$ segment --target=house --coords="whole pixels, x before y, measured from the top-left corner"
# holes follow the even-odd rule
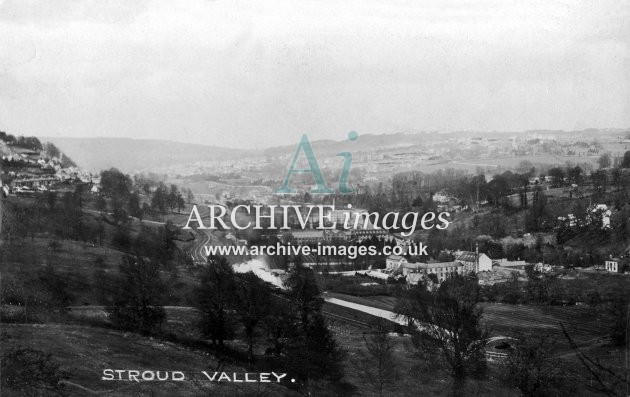
[[[483,253],[479,254],[479,253],[468,251],[463,251],[456,255],[456,261],[460,262],[464,265],[466,272],[472,272],[477,273],[487,271],[492,271],[492,261],[487,255]]]
[[[614,273],[620,273],[623,271],[623,267],[621,259],[619,258],[610,257],[605,261],[605,265],[604,266],[606,271]]]
[[[401,265],[402,266],[408,263],[408,261],[403,256],[397,255],[390,255],[386,260],[386,269],[392,272],[395,272],[401,269]]]
[[[594,214],[601,217],[602,224],[601,228],[604,229],[610,229],[610,220],[612,213],[611,211],[606,204],[596,204],[590,212]]]
[[[442,204],[448,203],[450,199],[448,195],[443,191],[442,191],[435,193],[432,197],[433,202],[439,203]]]

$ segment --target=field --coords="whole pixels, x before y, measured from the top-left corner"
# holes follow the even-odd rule
[[[591,376],[581,364],[575,350],[571,348],[561,329],[561,323],[581,352],[619,374],[623,374],[626,353],[625,349],[612,346],[608,337],[610,330],[611,319],[602,306],[533,306],[483,303],[483,323],[491,336],[509,336],[520,340],[544,335],[550,337],[549,353],[560,362],[563,368],[563,377],[573,384],[579,385],[575,395],[592,396],[592,390],[583,388],[584,380]],[[441,377],[441,372],[435,369],[430,372],[432,378],[428,379],[415,369],[420,362],[414,361],[413,346],[408,337],[392,334],[402,348],[396,353],[396,360],[408,374],[413,373],[423,395],[438,395],[445,390],[449,377]],[[471,380],[468,386],[470,393],[504,395],[508,395],[512,390],[504,389],[496,383],[502,367],[491,363],[489,377],[485,382]],[[328,292],[326,296],[392,311],[397,299],[387,296],[372,296],[360,297]],[[354,355],[353,348],[361,344],[361,338],[358,334],[345,333],[337,336],[349,351],[350,356]],[[375,320],[370,315],[347,308],[343,308],[343,314],[352,318],[360,318],[368,323]],[[402,386],[395,392],[405,396],[404,390],[407,386]],[[353,317],[353,312],[361,314]],[[442,381],[442,389],[438,386]]]
[[[383,395],[390,395],[416,397],[450,396],[452,383],[450,375],[444,371],[438,369],[435,364],[426,362],[415,356],[413,345],[409,337],[391,333],[394,344],[395,369],[398,374],[398,378],[394,384],[386,389]],[[373,385],[361,375],[365,364],[361,352],[364,348],[364,331],[358,330],[353,332],[337,333],[336,337],[339,343],[347,351],[346,380],[357,387],[356,396],[378,396]],[[487,379],[481,380],[468,380],[466,384],[466,396],[489,396],[516,397],[520,394],[499,380],[500,370],[496,368],[490,368]]]
[[[558,339],[565,350],[569,348],[563,338],[561,331],[560,324],[564,325],[573,338],[580,344],[604,343],[609,325],[608,319],[601,308],[584,306],[540,306],[495,304],[487,303],[482,304],[485,324],[492,335],[502,335],[517,336],[523,334],[529,334],[544,333],[548,335],[552,335]]]
[[[527,334],[534,334],[543,332],[554,336],[559,342],[558,347],[560,352],[568,353],[570,349],[561,332],[560,324],[564,325],[567,330],[579,345],[588,346],[605,343],[610,319],[601,307],[581,306],[541,306],[482,303],[484,325],[488,329],[490,336],[509,336],[516,337]],[[340,299],[385,310],[393,311],[396,303],[396,298],[388,296],[370,296],[360,297],[330,292],[326,296]],[[344,308],[345,315],[352,316],[353,309]],[[369,323],[369,314],[367,319]]]

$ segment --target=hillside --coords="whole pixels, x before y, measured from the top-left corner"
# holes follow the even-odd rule
[[[211,374],[218,368],[231,374],[235,372],[241,374],[247,371],[244,367],[230,364],[219,364],[216,358],[209,356],[206,352],[187,348],[178,344],[109,329],[69,324],[3,324],[3,338],[10,341],[10,346],[46,346],[68,376],[64,381],[66,393],[70,396],[81,396],[98,394],[112,396],[146,395],[157,396],[174,396],[224,395],[245,396],[258,395],[279,396],[293,395],[291,391],[275,384],[245,383],[241,384],[212,382],[206,381],[201,371],[206,371]],[[124,381],[102,381],[103,369],[133,369],[143,371],[183,371],[186,377],[185,381],[144,382]]]
[[[347,151],[355,154],[354,163],[369,162],[378,166],[380,172],[398,171],[416,169],[431,170],[433,166],[452,168],[474,169],[485,166],[491,175],[498,168],[515,168],[523,161],[544,164],[563,164],[567,161],[595,163],[601,153],[609,152],[614,156],[623,155],[622,143],[629,130],[609,130],[556,131],[502,132],[486,132],[462,131],[445,133],[429,132],[414,132],[376,135],[359,133],[359,139],[351,142],[343,132],[336,139],[319,140],[314,136],[308,136],[318,158],[334,157],[338,152]],[[292,156],[299,142],[301,134],[297,133],[285,145],[256,150],[244,150],[155,139],[111,138],[45,138],[55,144],[67,155],[74,159],[80,167],[93,172],[115,166],[125,172],[166,170],[171,166],[187,165],[189,173],[197,162],[226,161],[232,162],[226,166],[230,172],[243,163],[254,158],[254,169],[263,167],[267,162],[257,163],[257,159],[277,159]],[[216,171],[220,168],[215,162],[212,168]],[[179,173],[180,169],[170,168],[172,172]]]
[[[64,138],[53,137],[45,139],[52,142],[74,159],[77,164],[84,169],[94,172],[115,167],[124,172],[128,172],[159,167],[164,165],[192,163],[199,161],[233,159],[245,155],[248,151],[210,146],[175,142],[163,140],[149,139],[115,138]]]
[[[65,138],[51,137],[45,139],[54,143],[77,162],[84,169],[94,172],[113,167],[117,168],[124,172],[131,172],[161,167],[167,165],[190,164],[199,161],[224,160],[237,160],[246,156],[264,155],[270,157],[284,156],[294,153],[299,141],[299,135],[294,141],[285,146],[272,147],[260,152],[211,146],[152,139],[112,138]],[[312,140],[311,143],[319,155],[324,156],[333,155],[341,150],[358,151],[372,151],[380,149],[406,147],[418,144],[432,138],[426,134],[360,135],[360,140],[351,143],[342,134],[339,140]]]

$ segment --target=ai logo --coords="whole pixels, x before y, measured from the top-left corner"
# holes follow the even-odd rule
[[[304,134],[301,139],[294,156],[283,184],[275,193],[282,194],[287,194],[296,193],[295,189],[289,187],[289,183],[292,175],[310,173],[312,174],[317,185],[316,189],[311,190],[311,193],[334,193],[334,190],[327,185],[317,161],[313,150],[306,134]],[[352,189],[348,188],[347,183],[350,171],[350,167],[352,162],[352,154],[349,152],[340,152],[335,155],[344,158],[343,167],[340,176],[338,186],[339,193],[353,193]],[[308,163],[309,168],[301,169],[296,169],[296,164],[301,151],[303,151]],[[358,133],[354,131],[350,131],[347,138],[351,141],[356,141],[358,138]]]

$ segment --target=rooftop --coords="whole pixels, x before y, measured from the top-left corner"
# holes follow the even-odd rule
[[[477,260],[477,256],[475,252],[465,251],[464,251],[456,258],[458,261],[467,262],[473,262]]]

